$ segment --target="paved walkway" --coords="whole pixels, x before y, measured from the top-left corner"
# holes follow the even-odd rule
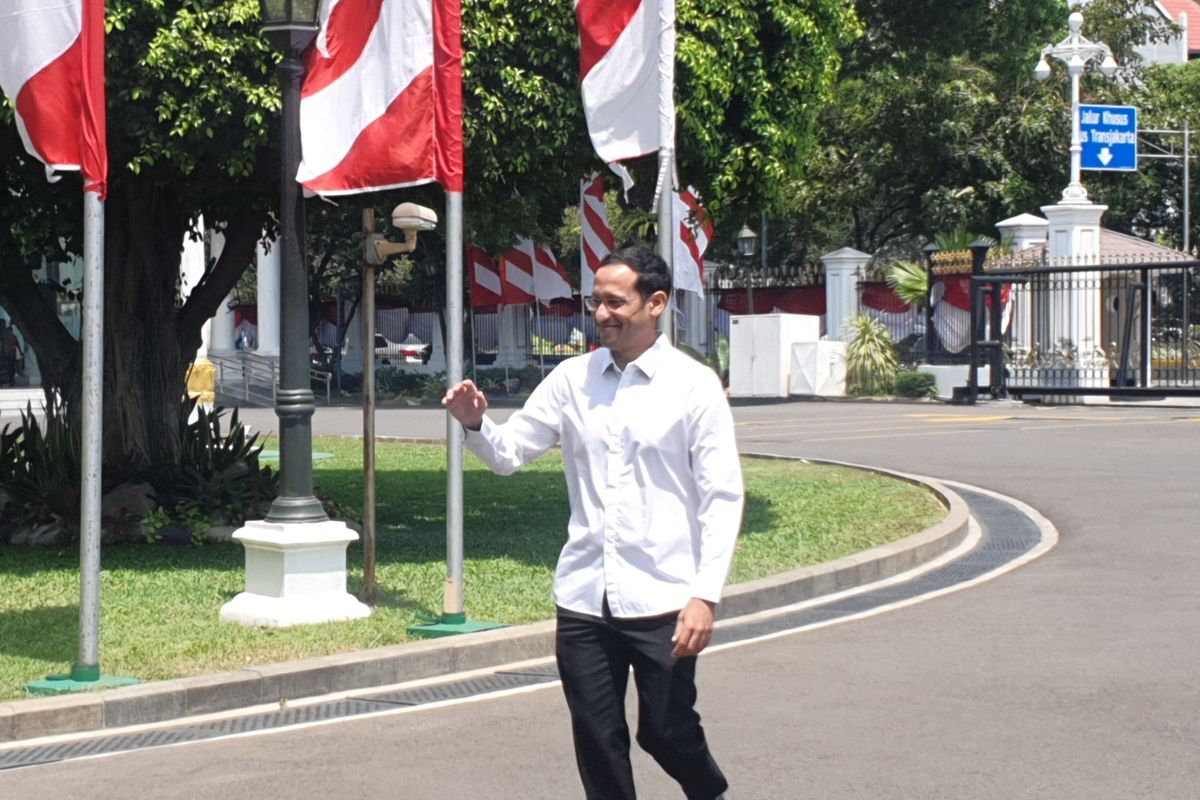
[[[702,659],[702,708],[716,752],[740,798],[1193,798],[1200,775],[1200,690],[1197,685],[1200,540],[1195,534],[1195,466],[1200,438],[1200,413],[1189,409],[1048,408],[820,403],[793,403],[736,408],[741,449],[867,463],[987,486],[1029,502],[1057,524],[1062,540],[1050,554],[998,580],[887,614],[717,651]],[[325,797],[331,795],[559,799],[578,796],[562,699],[556,691],[535,689],[511,696],[248,739],[222,741],[0,774],[0,797]],[[380,435],[435,437],[442,425],[440,412],[417,410],[380,413]],[[678,797],[677,791],[640,755],[635,763],[644,799]],[[353,433],[354,412],[321,411],[317,431]]]

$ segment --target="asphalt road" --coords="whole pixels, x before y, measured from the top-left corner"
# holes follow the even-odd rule
[[[707,654],[700,663],[701,709],[715,754],[731,780],[733,798],[1040,798],[1194,798],[1200,795],[1200,541],[1196,519],[1200,409],[904,405],[857,403],[790,403],[735,408],[741,449],[870,464],[983,486],[1027,501],[1057,525],[1061,542],[1048,555],[991,582],[879,616]],[[0,798],[292,798],[361,797],[543,799],[579,798],[565,710],[557,688],[545,688],[511,696],[278,733],[153,750],[0,773]],[[380,435],[436,438],[445,427],[437,411],[381,411]],[[673,784],[641,755],[635,763],[642,798],[679,798]],[[354,434],[360,418],[352,411],[320,411],[318,431]],[[274,425],[268,411],[246,415],[265,430]]]

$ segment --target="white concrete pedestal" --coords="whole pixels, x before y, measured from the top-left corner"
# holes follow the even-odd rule
[[[246,589],[220,608],[220,619],[249,626],[281,627],[365,618],[371,609],[346,591],[346,549],[349,543],[358,539],[357,534],[341,522],[328,521],[311,523],[275,523],[263,521],[249,521],[232,536],[244,544],[246,555]]]

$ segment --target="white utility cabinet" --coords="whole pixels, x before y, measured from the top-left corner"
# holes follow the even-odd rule
[[[798,342],[814,342],[820,339],[820,317],[813,315],[783,314],[733,316],[730,321],[729,362],[730,395],[734,397],[786,397],[789,393],[789,375],[792,362],[792,345]]]
[[[846,346],[844,342],[828,340],[809,342],[799,342],[792,345],[792,359],[790,373],[790,394],[797,395],[841,396],[845,394]]]

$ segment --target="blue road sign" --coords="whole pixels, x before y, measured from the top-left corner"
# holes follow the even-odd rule
[[[1079,111],[1082,143],[1081,168],[1086,170],[1105,171],[1137,171],[1137,107],[1122,106],[1081,105]]]

